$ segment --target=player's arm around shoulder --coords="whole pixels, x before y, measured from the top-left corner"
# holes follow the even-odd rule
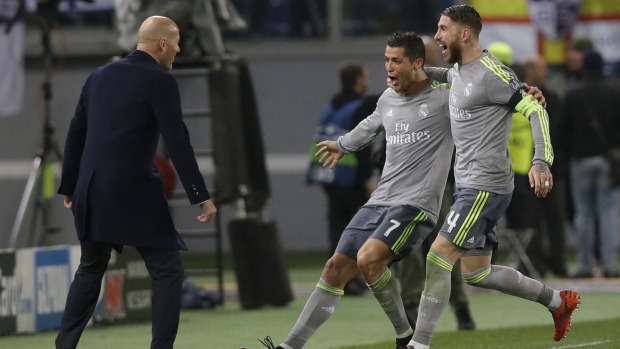
[[[451,68],[424,66],[424,70],[429,77],[433,80],[435,80],[444,83],[451,83]]]

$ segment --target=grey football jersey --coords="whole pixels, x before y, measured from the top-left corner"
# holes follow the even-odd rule
[[[544,108],[522,89],[523,85],[516,77],[513,71],[501,63],[493,56],[486,52],[473,61],[461,66],[457,63],[451,69],[439,68],[426,68],[427,73],[434,79],[447,82],[451,84],[449,101],[450,109],[451,129],[456,149],[454,172],[457,187],[461,188],[465,187],[505,194],[512,192],[514,173],[507,148],[511,125],[511,120],[515,109],[530,119],[535,146],[533,163],[544,162],[551,165],[553,161],[553,152],[550,141],[548,117]]]
[[[378,186],[369,199],[368,204],[385,205],[411,205],[423,210],[436,222],[451,162],[453,144],[449,121],[447,101],[449,94],[448,85],[433,82],[414,96],[403,96],[398,94],[391,88],[386,89],[379,99],[375,111],[350,132],[339,138],[338,145],[343,152],[353,152],[370,144],[381,131],[385,130],[386,144],[386,161]]]

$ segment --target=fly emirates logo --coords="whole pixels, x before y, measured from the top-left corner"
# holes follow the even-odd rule
[[[472,117],[471,110],[461,109],[455,106],[457,102],[457,98],[455,93],[450,93],[449,106],[450,114],[452,118],[458,119],[462,119],[466,120],[471,118]]]
[[[409,131],[411,125],[407,123],[395,123],[395,134],[387,135],[386,138],[387,144],[395,145],[406,144],[412,144],[422,140],[426,140],[430,138],[430,133],[428,130],[416,131]]]
[[[456,119],[470,119],[472,116],[470,111],[466,110],[460,109],[450,104],[449,108],[451,116]]]

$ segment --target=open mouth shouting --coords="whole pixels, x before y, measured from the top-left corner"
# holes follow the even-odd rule
[[[387,78],[387,82],[388,86],[397,86],[398,84],[398,77],[394,75],[388,75]]]
[[[448,46],[439,42],[438,41],[438,46],[440,47],[442,54],[445,54],[448,48]]]

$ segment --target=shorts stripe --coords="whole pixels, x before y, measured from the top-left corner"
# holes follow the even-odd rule
[[[400,250],[404,245],[413,231],[417,223],[427,220],[428,216],[421,210],[418,215],[407,225],[400,236],[397,240],[392,247],[392,251],[396,252]]]
[[[446,262],[446,261],[436,254],[430,251],[427,255],[427,261],[432,262],[436,264],[440,267],[445,269],[449,271],[452,271],[453,267],[450,263]]]
[[[483,208],[489,196],[489,192],[483,191],[479,191],[479,192],[472,207],[459,230],[454,239],[454,243],[458,246],[462,246],[463,243],[468,233],[478,219]]]
[[[381,291],[390,280],[392,278],[392,274],[389,268],[386,271],[376,283],[370,287],[373,292],[377,291]]]
[[[318,284],[317,282],[316,287],[323,290],[324,291],[337,296],[341,296],[344,295],[344,290],[339,289],[331,287],[326,286],[319,283]]]
[[[471,277],[463,277],[463,280],[468,284],[475,284],[479,282],[490,274],[492,269],[490,265],[486,270],[481,273]]]

